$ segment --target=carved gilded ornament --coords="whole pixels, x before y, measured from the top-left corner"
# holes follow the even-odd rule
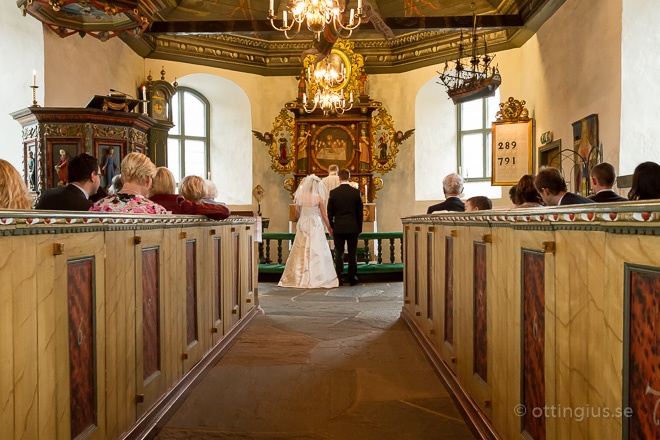
[[[521,100],[523,101],[516,100],[512,97],[509,97],[507,101],[499,104],[500,110],[496,114],[496,122],[508,122],[527,121],[530,119],[528,109],[524,107],[527,101]]]
[[[374,177],[373,180],[373,188],[374,192],[373,197],[374,200],[377,199],[377,191],[379,191],[383,188],[384,184],[383,179],[380,177]]]
[[[290,199],[293,199],[294,195],[294,182],[295,184],[294,178],[288,178],[284,180],[283,185],[286,191],[287,190],[290,194]]]
[[[128,139],[127,128],[120,128],[109,126],[101,126],[93,125],[94,133],[94,137],[120,139]]]
[[[273,129],[269,132],[261,133],[253,130],[253,134],[261,141],[265,143],[271,158],[271,168],[280,174],[285,175],[293,171],[295,167],[296,148],[295,139],[295,128],[294,121],[289,111],[283,107],[273,123]]]
[[[413,134],[414,129],[403,132],[397,131],[394,127],[392,118],[384,107],[380,107],[372,120],[371,142],[373,147],[372,150],[372,166],[374,171],[384,174],[396,168],[396,157],[399,151],[399,145]]]
[[[83,136],[84,132],[84,124],[44,124],[44,136],[49,137],[79,137]]]
[[[147,133],[142,131],[131,128],[129,131],[129,138],[131,142],[136,142],[145,145],[147,145],[147,139],[148,141]]]

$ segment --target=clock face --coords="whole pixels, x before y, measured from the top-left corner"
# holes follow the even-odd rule
[[[151,98],[152,117],[156,119],[163,120],[168,120],[168,103],[164,93],[159,90],[155,90]]]

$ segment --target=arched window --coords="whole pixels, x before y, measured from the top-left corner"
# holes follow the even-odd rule
[[[206,179],[210,170],[209,157],[210,106],[208,100],[200,93],[192,89],[184,87],[178,87],[177,92],[173,98],[172,105],[173,121],[175,125],[169,132],[168,139],[168,153],[167,167],[174,175],[176,181],[180,182],[182,178],[188,175],[197,175]]]

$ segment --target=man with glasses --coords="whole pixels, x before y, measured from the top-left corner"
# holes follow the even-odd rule
[[[36,205],[36,209],[47,210],[88,211],[93,204],[89,197],[97,193],[100,185],[101,171],[97,159],[87,154],[83,153],[70,160],[68,168],[68,178],[69,184],[63,187],[52,188],[44,191]]]

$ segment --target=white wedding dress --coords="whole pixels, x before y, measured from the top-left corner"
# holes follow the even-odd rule
[[[324,226],[319,206],[306,207],[302,206],[297,226],[296,234],[292,248],[286,263],[285,269],[279,283],[280,287],[309,288],[329,288],[338,287],[338,281],[330,249],[326,239]]]

